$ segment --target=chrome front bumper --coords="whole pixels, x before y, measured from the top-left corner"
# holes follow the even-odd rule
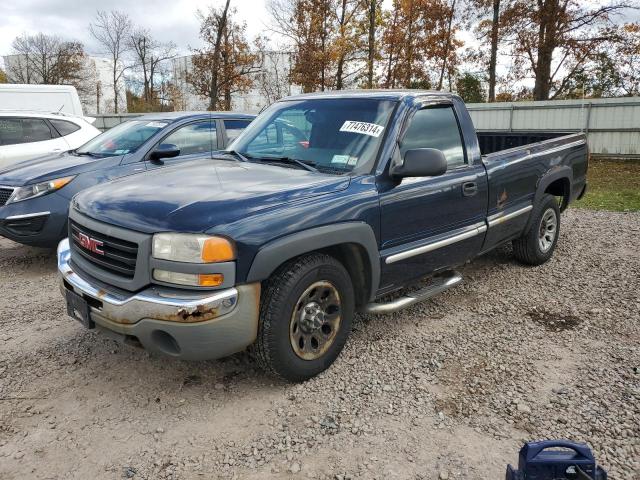
[[[238,286],[224,290],[204,292],[157,286],[151,286],[141,292],[133,293],[110,286],[76,271],[70,262],[71,253],[68,238],[59,243],[57,254],[61,291],[64,297],[66,290],[70,290],[83,297],[89,303],[91,320],[98,326],[126,338],[135,337],[146,349],[184,359],[195,360],[219,358],[241,350],[255,341],[258,325],[260,289],[259,283]]]

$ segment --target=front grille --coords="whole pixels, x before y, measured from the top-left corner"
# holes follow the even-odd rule
[[[4,206],[7,202],[11,196],[14,190],[13,188],[6,188],[2,187],[4,188],[0,188],[0,206]]]
[[[69,236],[72,240],[74,251],[81,255],[85,259],[101,269],[129,279],[133,278],[135,274],[138,251],[138,246],[136,243],[106,235],[87,228],[70,219],[69,228]],[[104,253],[104,255],[94,252],[82,246],[79,239],[79,234],[83,234],[102,243],[100,248]]]

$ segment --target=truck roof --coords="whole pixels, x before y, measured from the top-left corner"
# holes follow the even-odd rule
[[[447,97],[452,98],[457,96],[452,93],[443,91],[431,90],[395,89],[382,89],[378,90],[375,89],[371,90],[350,90],[330,91],[300,94],[286,97],[281,100],[285,101],[290,100],[301,100],[331,98],[368,98],[394,100],[399,101],[408,98],[413,98],[421,96],[429,96]]]
[[[215,118],[244,119],[253,119],[256,115],[247,113],[223,111],[194,111],[190,112],[162,112],[146,114],[141,116],[132,116],[131,119],[154,120],[169,120],[173,121],[191,118],[206,118],[210,115]]]

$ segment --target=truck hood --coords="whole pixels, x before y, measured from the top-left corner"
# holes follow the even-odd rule
[[[227,224],[247,217],[261,210],[281,204],[345,189],[349,184],[351,178],[265,164],[206,159],[155,170],[87,189],[74,197],[73,206],[77,211],[101,222],[147,233],[166,231],[185,232],[203,232],[217,225]]]
[[[64,153],[54,154],[43,156],[28,160],[12,165],[0,170],[0,185],[15,186],[21,186],[46,181],[51,179],[74,175],[104,167],[108,165],[118,165],[122,159],[122,156],[112,157],[107,157],[100,159],[87,156],[77,156],[66,152]]]

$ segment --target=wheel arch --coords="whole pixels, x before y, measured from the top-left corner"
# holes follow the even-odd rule
[[[369,225],[363,222],[348,222],[339,224],[317,227],[292,234],[275,240],[264,245],[255,256],[247,276],[247,283],[262,281],[270,277],[275,270],[286,262],[302,255],[318,251],[332,255],[343,264],[351,276],[356,294],[356,303],[365,303],[373,299],[379,286],[380,276],[380,260],[377,242],[374,232]]]
[[[562,212],[567,208],[571,199],[571,193],[573,172],[571,168],[567,166],[563,166],[543,176],[538,183],[534,200],[534,205],[538,203],[544,194],[549,194],[563,198],[560,208]]]

